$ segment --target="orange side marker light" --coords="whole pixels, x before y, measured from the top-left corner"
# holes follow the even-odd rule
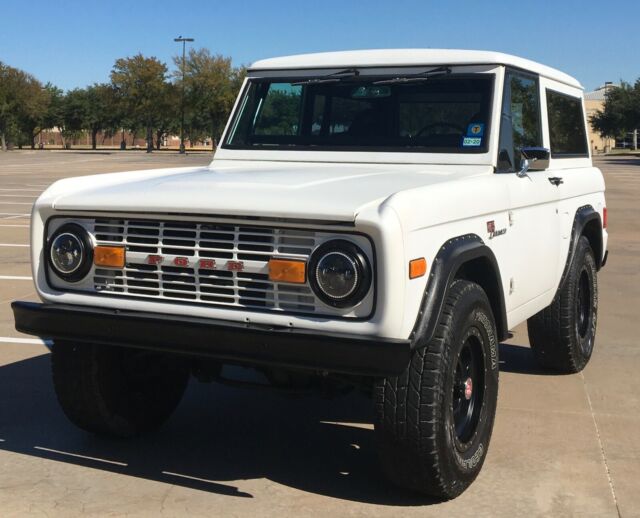
[[[283,282],[301,284],[305,283],[306,277],[306,263],[303,261],[272,259],[268,262],[269,278],[270,280],[276,282]]]
[[[427,264],[425,258],[419,258],[410,261],[409,266],[409,275],[410,279],[420,278],[426,274]]]
[[[120,246],[96,246],[94,249],[94,265],[104,267],[123,268],[125,265],[125,248]]]

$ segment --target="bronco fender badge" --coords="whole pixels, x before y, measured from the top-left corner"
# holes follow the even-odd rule
[[[496,221],[492,220],[487,222],[487,231],[489,234],[489,239],[492,239],[501,235],[506,234],[507,230],[508,229],[504,228],[496,230],[495,226],[495,222]]]

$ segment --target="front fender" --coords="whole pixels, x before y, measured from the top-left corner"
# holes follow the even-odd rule
[[[497,261],[491,249],[485,245],[481,238],[475,234],[467,234],[449,240],[439,250],[433,263],[416,322],[410,337],[413,349],[425,346],[432,339],[441,316],[449,287],[464,264],[481,258],[493,272],[492,279],[487,281],[483,287],[490,300],[496,323],[499,340],[505,340],[508,335],[506,310],[501,279]]]

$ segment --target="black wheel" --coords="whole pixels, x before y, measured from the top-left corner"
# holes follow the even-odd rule
[[[52,366],[54,387],[59,402],[66,416],[77,426],[92,433],[121,437],[132,436],[158,427],[167,420],[181,399],[189,380],[189,365],[183,358],[135,349],[56,341],[52,349]]]
[[[383,470],[390,480],[401,487],[444,499],[454,498],[465,490],[477,476],[486,456],[492,431],[496,407],[498,387],[498,344],[494,319],[487,296],[478,284],[457,279],[450,286],[441,319],[432,341],[414,352],[410,363],[400,376],[382,379],[376,384],[374,396],[376,408],[375,429]]]
[[[548,369],[566,373],[575,373],[581,371],[587,364],[592,354],[594,346],[597,320],[598,296],[597,269],[594,254],[587,238],[582,236],[578,242],[574,258],[564,285],[552,304],[528,320],[527,325],[531,347],[539,364]]]

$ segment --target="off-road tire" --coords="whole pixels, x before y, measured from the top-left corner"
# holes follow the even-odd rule
[[[374,389],[375,407],[375,432],[383,470],[390,481],[401,487],[442,499],[451,499],[462,493],[478,475],[487,453],[495,416],[498,388],[498,344],[495,322],[487,296],[479,285],[465,280],[456,280],[450,285],[444,307],[433,340],[415,349],[410,363],[401,375],[378,380]],[[478,413],[472,412],[474,426],[468,430],[468,436],[458,436],[454,407],[458,398],[457,369],[469,343],[479,357],[474,398]]]
[[[82,429],[97,434],[118,437],[130,437],[157,428],[167,420],[180,401],[187,385],[189,377],[189,366],[182,358],[142,350],[82,343],[56,341],[52,348],[52,368],[54,388],[59,402],[68,419]]]
[[[546,369],[564,373],[576,373],[584,368],[592,355],[595,339],[597,319],[598,297],[597,268],[594,254],[587,238],[582,235],[578,242],[573,260],[564,283],[552,304],[529,319],[527,323],[530,344],[537,362]]]

